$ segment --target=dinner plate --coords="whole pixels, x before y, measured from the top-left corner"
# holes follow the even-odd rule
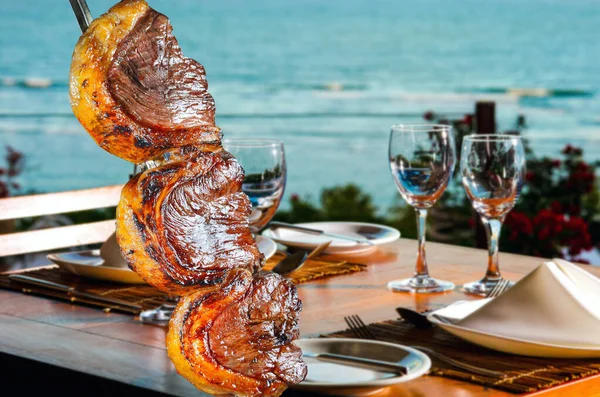
[[[466,341],[494,350],[512,354],[528,356],[552,358],[596,358],[600,357],[600,347],[584,345],[561,345],[544,343],[507,337],[463,327],[457,324],[452,323],[460,320],[481,307],[481,303],[477,301],[460,303],[459,312],[454,304],[438,310],[428,315],[429,321],[450,333]]]
[[[304,358],[308,368],[308,372],[304,381],[291,387],[297,389],[331,395],[344,396],[365,396],[373,394],[384,388],[400,383],[415,379],[427,373],[431,365],[429,357],[423,353],[410,347],[385,342],[357,339],[340,339],[320,338],[318,339],[301,339],[294,342],[306,354]],[[307,356],[311,354],[332,353],[393,362],[407,367],[409,372],[405,375],[399,375],[338,364],[323,362]]]
[[[144,284],[145,282],[133,271],[128,268],[124,268],[104,266],[105,261],[100,255],[100,250],[83,250],[85,251],[63,252],[64,253],[49,254],[47,258],[64,270],[79,276],[96,279],[121,283],[134,284]]]
[[[277,246],[275,242],[271,239],[267,237],[258,235],[256,237],[255,236],[259,251],[264,254],[265,260],[271,258],[275,254],[277,250]]]
[[[48,259],[59,266],[60,268],[77,275],[84,277],[129,284],[144,284],[145,282],[135,272],[128,268],[106,266],[105,261],[100,255],[100,250],[86,250],[82,251],[66,252],[51,254],[47,256]],[[256,240],[260,252],[268,259],[276,252],[277,248],[275,242],[268,238],[261,236],[257,236]]]
[[[387,226],[367,223],[349,222],[315,222],[313,223],[299,223],[295,225],[326,231],[325,232],[331,233],[364,239],[368,239],[373,245],[365,244],[343,239],[334,238],[323,235],[315,235],[281,227],[273,229],[267,229],[261,234],[272,239],[281,244],[292,247],[307,249],[313,249],[323,242],[331,240],[332,242],[325,252],[335,254],[357,253],[371,250],[377,245],[388,243],[397,240],[400,236],[400,232],[393,228]]]

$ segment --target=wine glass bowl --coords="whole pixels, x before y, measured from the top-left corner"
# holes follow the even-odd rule
[[[414,124],[412,125],[394,125],[391,130],[389,145],[389,159],[390,169],[396,186],[403,199],[415,209],[417,217],[418,247],[415,273],[412,278],[401,280],[395,280],[388,283],[388,288],[394,291],[422,293],[439,292],[454,289],[454,284],[448,281],[436,280],[429,276],[425,253],[425,233],[427,209],[432,207],[443,194],[452,176],[456,160],[454,138],[452,128],[447,125],[425,124]]]
[[[483,279],[463,285],[465,292],[483,295],[487,294],[502,278],[499,268],[498,255],[498,241],[502,224],[506,216],[513,208],[521,192],[525,171],[525,154],[521,136],[498,134],[483,134],[481,135],[472,135],[464,137],[461,155],[461,177],[462,183],[475,211],[480,215],[482,222],[485,227],[488,240],[488,268]]]
[[[242,189],[250,199],[252,206],[252,212],[249,218],[250,228],[253,233],[257,233],[268,225],[278,208],[285,190],[286,180],[286,163],[283,142],[277,140],[257,139],[227,139],[223,141],[224,149],[234,155],[245,171],[245,177],[242,185]]]

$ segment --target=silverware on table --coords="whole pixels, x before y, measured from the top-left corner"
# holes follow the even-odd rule
[[[308,253],[304,251],[300,251],[287,256],[283,259],[276,265],[272,268],[272,272],[282,275],[289,273],[301,267],[308,258]]]
[[[387,361],[377,360],[354,356],[350,356],[331,353],[310,353],[304,352],[303,356],[316,359],[320,361],[369,369],[383,372],[387,372],[402,375],[408,374],[408,368],[399,364]]]
[[[510,288],[511,288],[512,285],[510,281],[506,279],[502,279],[487,293],[486,298],[492,298],[496,297],[500,295]]]
[[[421,312],[405,307],[397,307],[395,309],[402,319],[411,324],[417,328],[422,329],[427,329],[432,327],[434,325],[427,319],[427,315],[432,311]]]
[[[433,311],[439,310],[448,306],[448,305],[431,310],[421,312],[405,307],[398,307],[395,309],[401,318],[418,328],[424,329],[429,328],[433,325],[426,317]],[[494,288],[487,293],[486,298],[495,298],[503,293],[511,287],[511,281],[502,278],[494,287]],[[438,315],[438,320],[448,323],[452,323],[449,321],[444,321],[442,317]]]
[[[315,258],[326,250],[332,242],[331,239],[320,244],[311,251],[308,255],[307,260],[309,259],[313,259]]]
[[[332,241],[326,241],[316,246],[312,251],[308,252],[304,250],[300,251],[291,254],[283,253],[287,256],[273,268],[272,271],[279,274],[283,275],[299,269],[305,264],[307,260],[316,258],[319,255],[326,250],[326,248],[330,245]],[[302,254],[306,254],[305,258]]]
[[[78,291],[73,287],[25,275],[16,274],[8,276],[11,281],[15,281],[21,283],[41,287],[66,293],[68,297],[79,298],[86,300],[90,300],[95,302],[108,304],[126,308],[140,312],[143,308],[136,304],[118,299],[109,297],[89,292]]]
[[[426,347],[410,345],[408,346],[421,351],[445,363],[472,373],[483,376],[504,378],[507,375],[502,372],[490,370],[465,363],[446,356]],[[372,332],[358,315],[352,315],[350,316],[344,317],[344,320],[354,335],[360,339],[365,339],[378,340]]]
[[[269,227],[273,229],[280,228],[285,228],[309,234],[316,235],[320,235],[357,242],[362,244],[373,245],[371,241],[365,238],[359,238],[340,234],[334,233],[326,232],[322,230],[310,228],[305,227],[282,222],[278,222],[274,221],[269,224]]]

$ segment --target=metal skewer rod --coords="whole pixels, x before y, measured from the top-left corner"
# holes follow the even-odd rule
[[[79,24],[81,31],[85,32],[91,23],[93,19],[91,13],[87,4],[86,0],[69,0],[71,6]],[[151,168],[157,166],[154,161],[149,161],[145,163],[145,168]],[[133,175],[130,175],[130,179],[134,175],[139,171],[136,165],[134,165],[134,170]]]
[[[85,32],[91,23],[93,19],[91,13],[85,0],[69,0],[82,32]]]

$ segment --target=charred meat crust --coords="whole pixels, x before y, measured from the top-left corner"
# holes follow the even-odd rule
[[[251,210],[250,199],[240,190],[244,172],[232,155],[222,150],[210,152],[186,147],[180,150],[171,152],[168,161],[158,167],[137,175],[125,185],[117,210],[117,238],[123,254],[130,267],[140,274],[143,279],[157,288],[170,293],[182,294],[194,288],[222,283],[226,272],[235,268],[247,269],[253,272],[261,268],[263,259],[249,228],[248,217]]]
[[[151,160],[172,149],[188,145],[219,144],[222,136],[220,130],[214,123],[214,101],[207,91],[204,68],[197,62],[183,56],[175,38],[171,32],[171,26],[167,18],[153,10],[142,0],[123,0],[115,5],[105,14],[94,20],[78,41],[73,53],[70,71],[69,93],[73,112],[82,125],[101,148],[120,158],[136,163]],[[141,59],[135,45],[137,42],[147,59]],[[149,67],[152,62],[157,62],[158,68]],[[155,37],[159,32],[164,33],[165,37]]]
[[[297,383],[306,377],[306,367],[301,357],[301,351],[290,342],[298,336],[298,318],[301,307],[296,288],[291,282],[274,273],[262,272],[252,275],[234,270],[225,281],[223,287],[207,293],[199,291],[183,297],[175,310],[167,338],[168,353],[182,375],[198,387],[209,392],[215,392],[211,388],[215,375],[220,380],[219,390],[241,396],[278,396],[288,383]]]

